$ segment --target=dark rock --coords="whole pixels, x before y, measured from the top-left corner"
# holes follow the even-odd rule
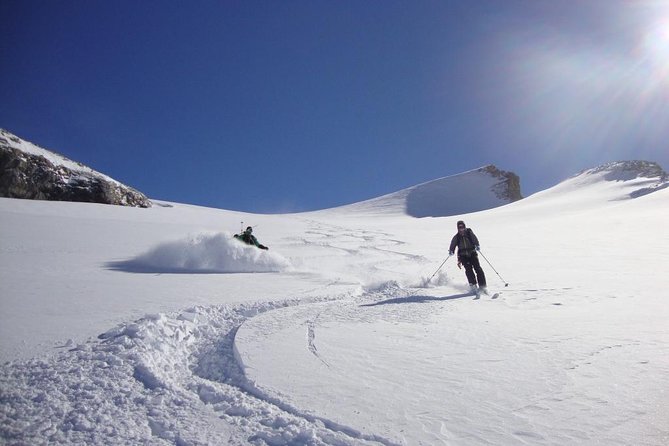
[[[0,196],[10,198],[62,201],[85,202],[140,207],[146,208],[151,206],[151,201],[142,193],[115,181],[83,166],[81,170],[76,170],[60,165],[56,165],[43,156],[23,151],[18,148],[22,142],[19,138],[4,130],[0,130]]]
[[[504,171],[499,169],[493,165],[489,165],[478,170],[487,173],[494,178],[499,179],[499,182],[492,188],[494,192],[499,198],[508,202],[509,203],[517,201],[522,199],[519,176],[512,172]]]

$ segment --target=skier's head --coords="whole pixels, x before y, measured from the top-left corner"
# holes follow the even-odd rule
[[[245,232],[249,233],[249,234],[253,232],[253,230],[251,226],[249,226],[247,227]]]
[[[465,222],[461,220],[457,222],[457,225],[458,231],[464,231],[466,227]]]

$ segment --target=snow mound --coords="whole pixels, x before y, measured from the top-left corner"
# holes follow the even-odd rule
[[[227,233],[202,233],[191,235],[187,239],[163,243],[132,259],[124,261],[111,262],[107,265],[112,269],[130,272],[147,273],[239,273],[262,272],[277,272],[289,270],[292,266],[289,260],[279,254],[258,249],[235,240],[231,234]]]
[[[364,288],[365,293],[382,293],[386,294],[391,293],[396,293],[403,289],[402,285],[398,282],[394,280],[385,281],[367,284]]]
[[[419,288],[429,288],[450,285],[450,279],[448,275],[445,271],[440,271],[431,277],[423,276],[418,284],[414,284],[414,287]]]
[[[502,171],[491,165],[459,174],[431,181],[376,198],[337,208],[338,212],[343,212],[374,214],[407,214],[416,218],[431,217],[442,217],[469,213],[498,207],[521,199],[519,179],[514,173]]]
[[[272,310],[304,304],[299,299],[234,306],[191,307],[177,313],[148,314],[139,320],[121,324],[99,335],[97,339],[61,351],[52,365],[41,359],[0,364],[0,394],[4,405],[0,405],[0,444],[103,444],[116,445],[139,444],[164,445],[265,444],[279,445],[366,444],[364,435],[352,429],[298,410],[260,392],[246,377],[236,357],[234,341],[238,327],[247,320]]]

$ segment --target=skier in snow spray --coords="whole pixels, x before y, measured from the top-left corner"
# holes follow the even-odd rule
[[[458,267],[464,266],[467,279],[472,290],[477,292],[477,283],[480,291],[486,292],[486,280],[484,272],[480,265],[477,252],[480,251],[479,241],[471,228],[467,228],[463,220],[461,220],[456,223],[458,231],[452,239],[449,250],[449,255],[453,255],[457,246],[458,250]]]
[[[235,234],[233,237],[249,245],[255,246],[263,250],[268,250],[269,248],[259,243],[256,237],[252,234],[253,230],[251,226],[248,226],[245,231],[239,234]]]

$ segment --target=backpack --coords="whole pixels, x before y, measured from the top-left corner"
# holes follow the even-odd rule
[[[458,233],[458,256],[476,256],[475,244],[472,238],[472,232],[471,228],[466,228],[464,236],[460,236]],[[464,251],[460,247],[460,241],[462,237],[467,237],[467,239],[472,247]]]

